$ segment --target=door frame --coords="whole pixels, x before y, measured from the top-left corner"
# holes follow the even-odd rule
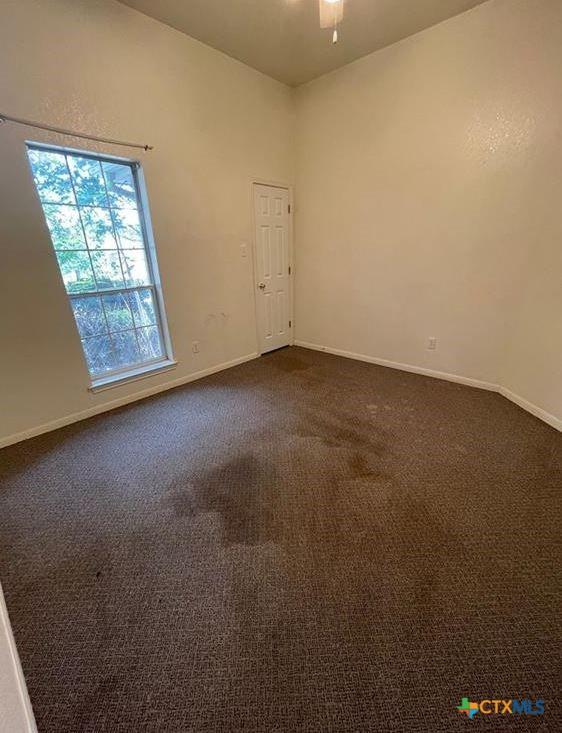
[[[292,184],[258,178],[252,178],[250,184],[250,195],[252,230],[252,283],[254,307],[254,313],[256,340],[256,351],[261,357],[258,311],[257,288],[257,239],[256,235],[257,229],[257,224],[255,212],[255,185],[259,185],[287,190],[290,209],[288,215],[288,239],[289,265],[291,269],[291,273],[289,277],[289,316],[291,323],[289,338],[289,345],[293,346],[295,341],[294,296],[294,278],[295,274],[294,257],[294,188]]]

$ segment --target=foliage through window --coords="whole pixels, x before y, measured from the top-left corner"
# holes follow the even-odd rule
[[[117,160],[47,148],[29,146],[28,153],[35,183],[43,209],[66,290],[70,300],[90,373],[95,378],[118,374],[134,367],[156,363],[167,358],[162,329],[161,317],[153,274],[155,265],[150,259],[135,164]]]

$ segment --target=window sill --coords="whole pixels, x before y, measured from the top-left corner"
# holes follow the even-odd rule
[[[106,377],[103,377],[93,380],[89,390],[94,393],[120,386],[127,383],[137,381],[175,368],[177,361],[171,360],[166,360],[155,364],[147,365]]]

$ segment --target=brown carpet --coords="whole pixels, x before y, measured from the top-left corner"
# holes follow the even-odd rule
[[[40,732],[328,731],[441,732],[475,730],[562,731],[559,703],[558,545],[562,475],[562,435],[496,394],[293,347],[127,407],[0,451],[3,487],[0,493],[1,579]],[[455,709],[463,698],[544,698],[545,715],[479,716],[471,721]]]

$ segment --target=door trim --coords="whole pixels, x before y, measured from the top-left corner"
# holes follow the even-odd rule
[[[294,294],[294,278],[295,274],[294,255],[294,186],[290,184],[258,178],[252,178],[250,184],[250,198],[252,229],[252,284],[254,307],[254,314],[256,341],[256,350],[261,357],[258,311],[257,290],[257,251],[257,241],[256,237],[257,225],[255,209],[254,186],[259,185],[283,189],[288,192],[288,199],[290,208],[288,224],[288,235],[289,263],[291,270],[289,278],[289,309],[291,325],[289,337],[289,345],[294,345],[295,339]]]

